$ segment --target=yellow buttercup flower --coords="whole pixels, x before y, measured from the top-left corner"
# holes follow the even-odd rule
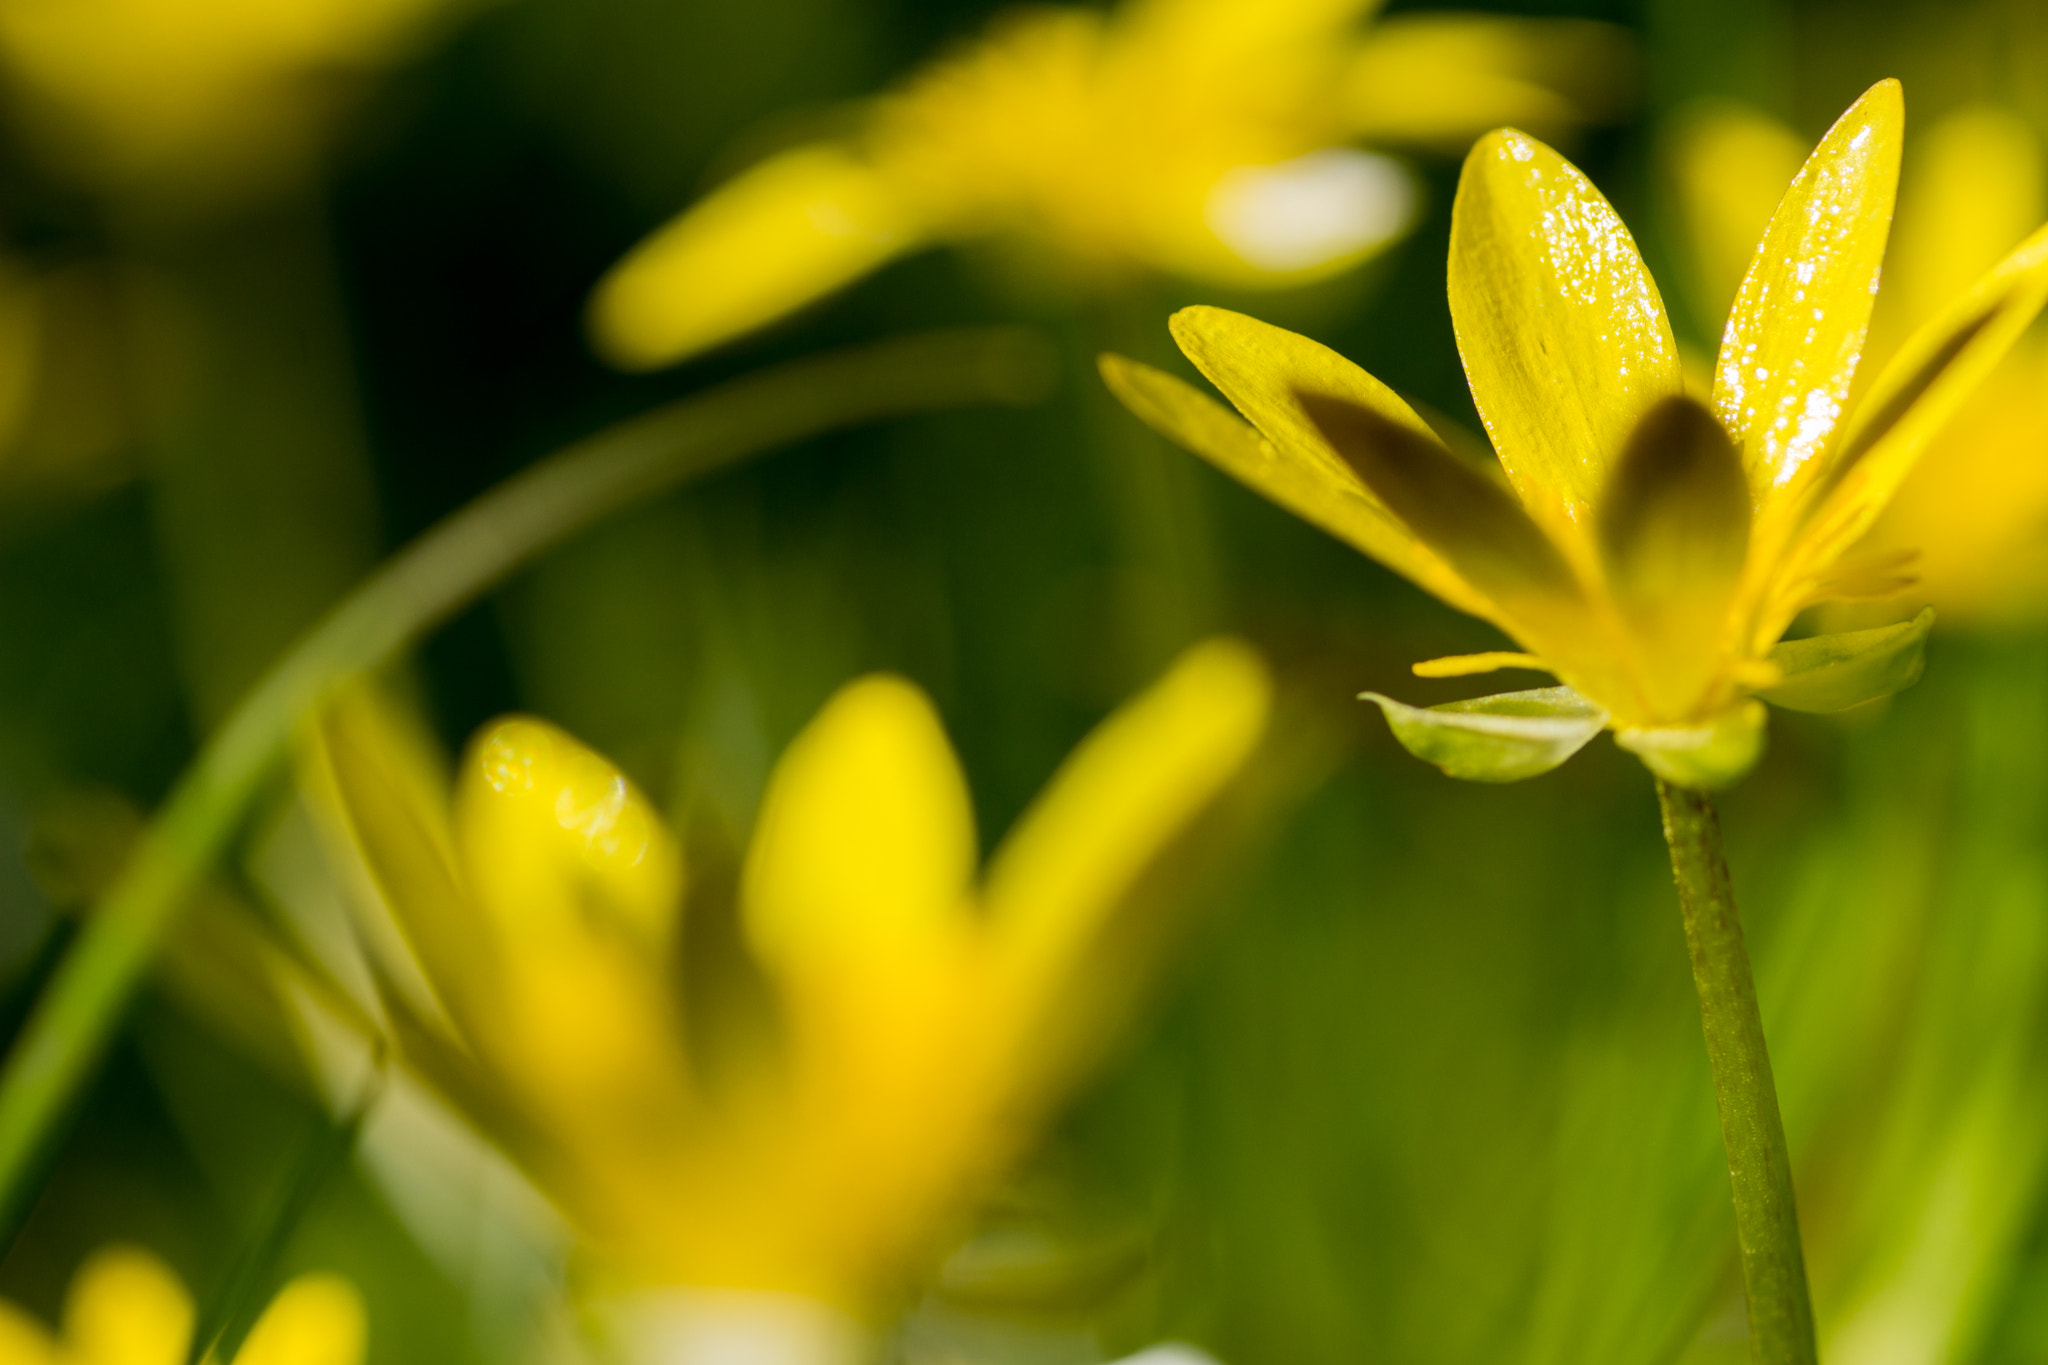
[[[984,39],[929,68],[865,110],[855,136],[788,149],[741,174],[642,243],[601,283],[592,303],[593,337],[608,357],[630,368],[665,365],[767,323],[917,247],[1007,233],[1048,244],[1086,275],[1151,269],[1248,288],[1297,283],[1349,267],[1400,235],[1414,217],[1415,189],[1399,162],[1354,148],[1354,141],[1463,147],[1476,132],[1505,120],[1561,129],[1601,117],[1613,106],[1628,51],[1616,31],[1593,24],[1445,15],[1401,16],[1360,32],[1374,0],[1131,0],[1117,14],[1045,7],[1004,16]]]
[[[1913,553],[1916,585],[1907,601],[1931,603],[1956,620],[1993,621],[2038,615],[2048,604],[2048,341],[2026,336],[1939,432],[1863,543],[1860,554]],[[1908,148],[1897,223],[1865,357],[1865,367],[1881,366],[1914,329],[1937,313],[2048,214],[2042,149],[2026,123],[1996,107],[1976,106],[1951,112]],[[1723,265],[1733,240],[1766,221],[1770,200],[1798,163],[1793,134],[1765,116],[1738,106],[1702,110],[1683,122],[1675,143],[1682,214],[1698,266],[1699,295],[1716,307],[1732,296],[1735,282]]]
[[[1746,772],[1761,747],[1764,698],[1801,709],[1837,710],[1911,682],[1927,622],[1780,644],[1794,616],[1812,604],[1894,588],[1900,561],[1845,555],[1882,511],[1932,435],[2010,347],[2048,297],[2048,229],[2038,232],[1901,345],[1888,366],[1850,403],[1892,215],[1904,114],[1898,84],[1875,85],[1827,133],[1785,193],[1742,277],[1707,397],[1688,394],[1661,299],[1619,217],[1584,176],[1541,142],[1511,129],[1489,134],[1469,154],[1454,206],[1448,289],[1460,355],[1500,466],[1478,467],[1453,454],[1399,397],[1346,360],[1306,339],[1219,309],[1189,308],[1172,319],[1179,345],[1250,421],[1249,426],[1174,377],[1107,356],[1107,381],[1142,418],[1262,492],[1510,636],[1527,653],[1494,653],[1417,665],[1430,677],[1516,666],[1552,671],[1566,686],[1421,710],[1377,697],[1404,743],[1459,776],[1506,781],[1552,768],[1605,727],[1669,782],[1713,786]]]
[[[1269,687],[1261,665],[1239,644],[1198,646],[1082,743],[976,879],[976,835],[965,782],[929,701],[905,680],[878,675],[846,686],[789,748],[774,772],[739,876],[692,888],[678,844],[642,795],[609,763],[546,723],[518,718],[491,725],[469,748],[452,794],[385,715],[361,697],[327,716],[313,779],[343,814],[358,851],[418,963],[414,987],[392,979],[395,1028],[414,1061],[527,1166],[614,1277],[628,1285],[792,1294],[855,1315],[886,1302],[1010,1159],[1095,1044],[1136,964],[1111,945],[1134,927],[1123,911],[1249,757],[1264,725]],[[738,1012],[683,992],[694,975],[683,921],[734,897],[746,954],[773,1000],[773,1027],[746,1029]]]
[[[154,1256],[138,1248],[115,1246],[96,1252],[75,1274],[66,1299],[59,1333],[53,1333],[17,1307],[0,1300],[0,1361],[7,1365],[183,1365],[191,1350],[196,1318],[192,1300],[175,1275]],[[347,1281],[332,1275],[305,1275],[285,1285],[253,1327],[234,1356],[234,1365],[359,1365],[364,1358],[367,1330],[361,1298]],[[206,1365],[219,1365],[209,1352]]]
[[[0,60],[18,105],[49,150],[69,168],[115,183],[146,181],[162,187],[182,179],[227,179],[272,171],[305,153],[335,92],[335,78],[374,69],[404,53],[445,0],[65,0],[0,0]]]

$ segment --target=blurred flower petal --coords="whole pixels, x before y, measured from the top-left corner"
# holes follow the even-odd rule
[[[988,871],[986,897],[996,968],[1005,996],[1033,1015],[1053,1008],[1059,989],[1140,879],[1244,765],[1264,730],[1272,684],[1259,658],[1237,641],[1214,641],[1188,651],[1161,681],[1117,712],[1076,749],[1000,848]]]
[[[1445,13],[1409,13],[1376,24],[1352,55],[1342,83],[1349,124],[1364,137],[1462,150],[1477,129],[1511,125],[1554,137],[1611,118],[1627,101],[1633,68],[1633,49],[1626,31],[1598,22],[1518,19],[1500,16]]]
[[[256,1323],[236,1354],[234,1365],[355,1365],[363,1358],[367,1335],[366,1315],[360,1295],[350,1282],[333,1275],[308,1275],[297,1278],[283,1288]]]
[[[192,1300],[175,1276],[153,1255],[132,1247],[109,1247],[96,1253],[76,1272],[64,1304],[63,1333],[67,1359],[90,1365],[184,1365],[195,1317]]]
[[[895,187],[866,161],[838,148],[820,145],[784,152],[748,170],[638,246],[606,275],[591,300],[590,325],[594,341],[607,358],[626,368],[650,368],[683,359],[731,335],[752,330],[850,282],[918,243],[924,232]]]
[[[923,694],[901,679],[875,676],[843,689],[783,754],[764,799],[745,873],[744,898],[748,939],[765,964],[800,978],[834,974],[861,958],[921,957],[935,937],[949,936],[962,925],[977,855],[969,795],[940,723]]]
[[[1802,164],[1806,148],[1796,134],[1775,120],[1739,105],[1709,104],[1682,112],[1669,142],[1669,158],[1681,218],[1693,259],[1694,306],[1703,322],[1715,325],[1725,318],[1776,209]]]

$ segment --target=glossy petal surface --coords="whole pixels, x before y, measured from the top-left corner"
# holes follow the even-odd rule
[[[1477,407],[1517,493],[1538,521],[1567,542],[1578,535],[1614,459],[1639,419],[1657,401],[1681,391],[1678,355],[1661,300],[1627,230],[1597,188],[1552,150],[1522,133],[1505,129],[1482,138],[1465,161],[1453,214],[1449,267],[1450,305],[1459,348]]]
[[[681,858],[658,813],[616,767],[556,727],[532,719],[515,718],[495,724],[470,746],[456,795],[456,834],[470,893],[508,937],[547,941],[582,937],[593,929],[639,936],[658,952],[669,942],[682,897]]]
[[[1812,466],[1837,429],[1864,342],[1890,226],[1903,130],[1903,104],[1897,81],[1884,81],[1873,87],[1838,120],[1808,159],[1775,214],[1745,276],[1723,335],[1714,378],[1713,409],[1736,438],[1759,509],[1779,500]]]
[[[1307,521],[1346,542],[1444,600],[1473,614],[1487,616],[1492,608],[1388,510],[1350,468],[1324,451],[1294,441],[1284,445],[1268,440],[1238,416],[1174,376],[1119,356],[1105,355],[1100,362],[1104,382],[1133,413],[1157,431],[1204,458],[1230,476]]]
[[[614,765],[550,724],[515,716],[480,733],[464,757],[454,799],[454,828],[467,896],[479,923],[464,969],[489,994],[487,1015],[475,1025],[476,1041],[500,1060],[513,1059],[527,1099],[570,1143],[605,1142],[626,1116],[681,1102],[669,1087],[685,1073],[674,1048],[679,1030],[668,1004],[665,972],[682,893],[680,857],[656,812]]]

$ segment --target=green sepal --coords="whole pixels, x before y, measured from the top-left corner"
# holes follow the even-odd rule
[[[1457,779],[1504,784],[1533,777],[1560,766],[1606,726],[1607,713],[1566,686],[1511,692],[1419,709],[1373,692],[1359,694],[1380,706],[1395,737],[1407,750]]]
[[[1713,789],[1728,786],[1747,774],[1761,756],[1764,745],[1766,710],[1762,704],[1750,699],[1703,726],[1623,729],[1616,733],[1617,744],[1640,757],[1654,775],[1674,785],[1698,789]]]
[[[1773,648],[1768,657],[1784,671],[1782,682],[1757,690],[1758,697],[1791,710],[1824,713],[1839,711],[1904,690],[1919,679],[1924,665],[1925,643],[1935,616],[1932,607],[1923,609],[1912,621],[1870,629],[1829,634],[1782,642]]]

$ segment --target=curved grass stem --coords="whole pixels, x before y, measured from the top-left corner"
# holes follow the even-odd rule
[[[755,454],[824,432],[882,418],[982,402],[1026,403],[1045,388],[1049,366],[1038,338],[1012,329],[925,334],[789,364],[659,408],[584,439],[542,460],[443,520],[383,565],[277,662],[211,736],[143,834],[126,868],[92,912],[41,996],[0,1071],[0,1244],[12,1243],[51,1138],[119,1022],[145,968],[200,877],[233,837],[249,806],[285,755],[299,719],[341,680],[378,667],[540,551],[622,507]]]
[[[1732,894],[1716,811],[1707,793],[1658,781],[1657,790],[1681,908],[1729,1166],[1753,1361],[1758,1365],[1817,1365],[1817,1346],[1785,1137],[1744,937]]]

